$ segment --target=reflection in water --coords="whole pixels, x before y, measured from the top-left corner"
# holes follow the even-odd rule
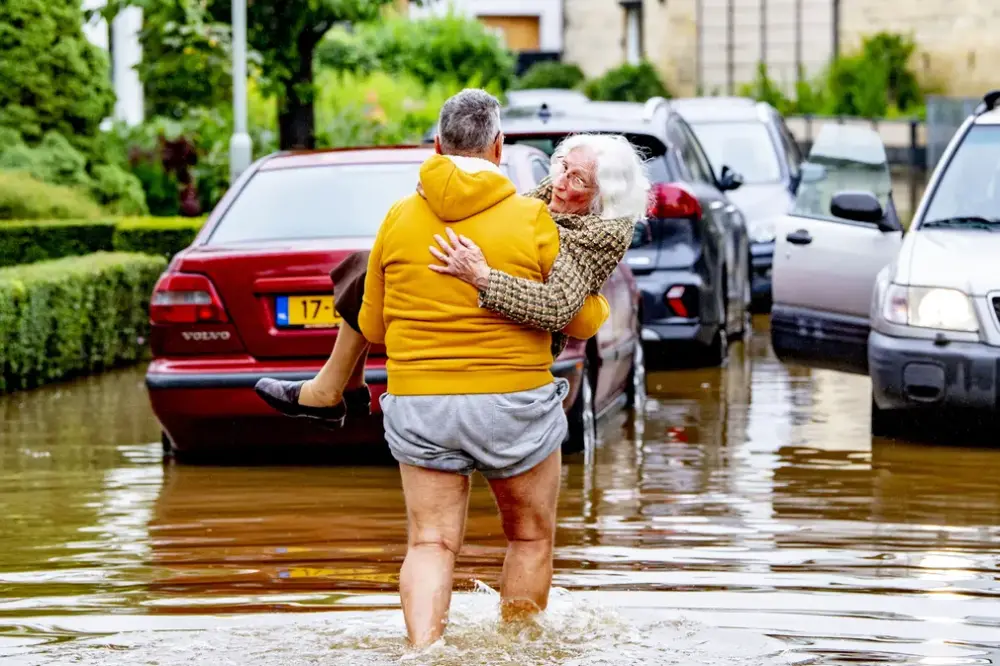
[[[447,643],[424,654],[407,654],[395,587],[405,547],[404,507],[396,469],[388,467],[185,467],[160,464],[158,436],[137,369],[0,399],[0,538],[0,657],[9,664],[180,664],[185,663],[290,664],[629,664],[907,663],[920,664],[1000,663],[996,541],[1000,531],[1000,451],[873,440],[868,433],[868,386],[865,378],[780,365],[769,349],[765,320],[747,345],[735,345],[727,368],[650,373],[646,417],[637,422],[624,412],[603,423],[599,450],[565,462],[558,529],[554,603],[540,627],[501,630],[496,624],[496,593],[505,543],[491,498],[481,479],[474,484],[466,546],[460,559],[455,608]]]

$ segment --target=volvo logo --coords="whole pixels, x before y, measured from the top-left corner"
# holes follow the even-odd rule
[[[188,341],[199,341],[199,342],[220,340],[223,341],[229,340],[231,336],[230,332],[226,331],[195,331],[191,332],[182,332],[183,338]]]

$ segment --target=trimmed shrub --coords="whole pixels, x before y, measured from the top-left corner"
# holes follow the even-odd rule
[[[553,61],[544,61],[533,64],[516,82],[514,89],[546,89],[550,88],[563,89],[574,89],[584,82],[585,76],[583,72],[577,65]]]
[[[150,293],[167,263],[163,258],[121,253],[99,253],[84,256],[0,269],[0,392],[27,388],[136,361],[142,357],[148,330],[148,310]]]
[[[0,267],[32,263],[72,256],[111,250],[115,227],[113,221],[95,221],[74,220],[70,221],[22,221],[0,222]]]
[[[654,96],[671,97],[670,93],[655,69],[650,63],[644,62],[638,65],[626,64],[608,71],[602,76],[587,83],[585,90],[587,96],[596,101],[645,102]]]
[[[0,220],[75,219],[87,219],[99,217],[104,213],[98,204],[91,200],[85,193],[70,187],[48,184],[32,178],[29,174],[17,171],[11,172],[0,171]]]
[[[120,252],[141,252],[146,254],[160,256],[168,259],[191,244],[198,232],[204,224],[205,218],[142,218],[124,219],[118,224],[113,236],[113,248]]]

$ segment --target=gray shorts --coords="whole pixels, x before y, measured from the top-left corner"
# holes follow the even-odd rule
[[[406,396],[382,395],[380,399],[387,442],[397,462],[424,468],[468,475],[477,469],[488,479],[510,478],[527,472],[548,458],[564,442],[569,426],[561,403],[570,390],[568,382],[561,378],[539,388],[515,393]]]

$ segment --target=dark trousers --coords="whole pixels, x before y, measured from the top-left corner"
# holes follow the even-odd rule
[[[365,281],[370,251],[358,251],[350,255],[331,271],[330,275],[334,286],[333,290],[336,310],[346,324],[360,333],[358,318],[363,300]]]

